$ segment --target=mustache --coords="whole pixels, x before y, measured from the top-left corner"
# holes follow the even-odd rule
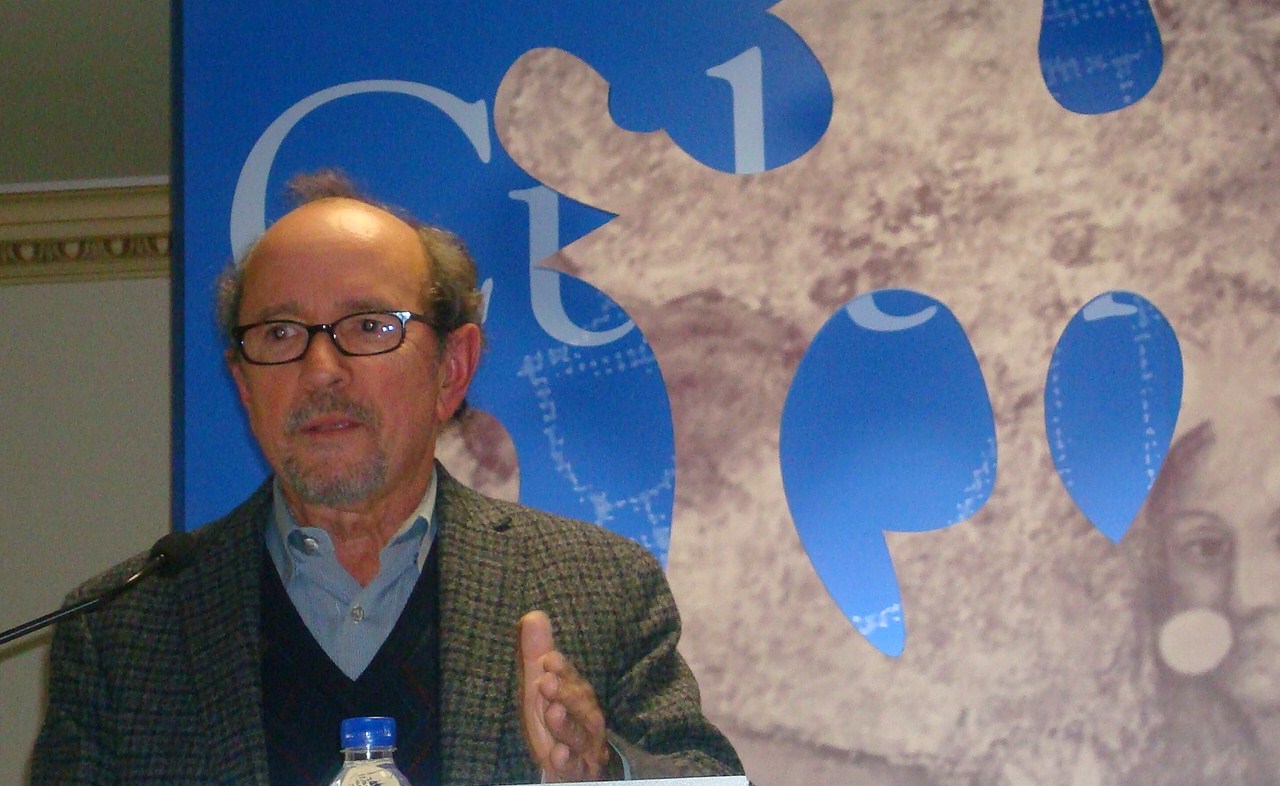
[[[1239,645],[1252,646],[1269,643],[1273,645],[1280,643],[1280,613],[1274,610],[1267,609],[1249,614],[1233,621],[1232,627]]]
[[[342,415],[363,424],[377,428],[378,418],[376,413],[372,408],[360,404],[342,394],[335,391],[324,391],[310,397],[288,413],[285,423],[285,433],[291,436],[300,432],[308,421],[321,415]]]

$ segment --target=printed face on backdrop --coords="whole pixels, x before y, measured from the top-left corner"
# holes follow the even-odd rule
[[[1179,463],[1161,500],[1155,506],[1171,613],[1163,626],[1160,644],[1163,658],[1176,672],[1206,674],[1243,708],[1255,715],[1280,713],[1280,461],[1272,438],[1280,424],[1280,402],[1266,399],[1250,404],[1242,403],[1227,417],[1214,417],[1190,430],[1170,457]],[[1185,652],[1202,653],[1188,659]]]
[[[403,346],[386,354],[357,357],[342,355],[325,332],[316,333],[305,355],[294,363],[260,367],[234,357],[230,367],[255,437],[289,493],[310,504],[343,507],[404,497],[419,500],[429,482],[436,438],[465,393],[471,370],[460,353],[463,342],[454,333],[442,348],[428,325],[409,321]],[[307,324],[330,323],[351,313],[373,310],[420,310],[429,263],[412,227],[383,211],[348,199],[313,201],[285,216],[263,235],[247,264],[238,325],[273,319],[295,320]]]

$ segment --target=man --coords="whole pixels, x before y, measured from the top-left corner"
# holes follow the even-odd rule
[[[48,713],[34,755],[32,783],[322,783],[337,770],[337,723],[344,715],[387,714],[400,721],[399,762],[415,783],[502,783],[737,773],[741,766],[727,741],[701,714],[695,682],[675,649],[680,624],[661,570],[644,549],[600,529],[483,497],[455,482],[434,459],[437,436],[462,404],[481,352],[475,267],[457,240],[358,197],[328,175],[302,184],[310,199],[270,227],[223,282],[222,309],[232,342],[227,358],[253,433],[276,475],[235,511],[198,531],[199,558],[172,579],[150,580],[102,610],[59,627],[52,654]],[[87,593],[137,568],[137,558],[79,590]]]
[[[1152,558],[1151,616],[1164,679],[1162,692],[1168,724],[1155,738],[1151,772],[1173,769],[1169,782],[1181,783],[1190,771],[1205,783],[1280,786],[1280,465],[1275,456],[1273,436],[1280,431],[1280,400],[1253,389],[1224,399],[1230,402],[1197,422],[1173,444],[1144,511]]]

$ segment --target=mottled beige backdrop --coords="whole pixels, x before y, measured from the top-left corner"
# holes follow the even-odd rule
[[[1166,314],[1183,344],[1187,388],[1179,434],[1212,415],[1235,424],[1243,450],[1274,467],[1280,420],[1247,416],[1247,406],[1275,395],[1280,306],[1277,61],[1280,3],[1240,0],[1161,3],[1154,8],[1165,46],[1165,67],[1154,90],[1131,108],[1099,116],[1072,115],[1049,96],[1038,67],[1039,3],[967,0],[787,0],[773,9],[813,48],[831,81],[835,100],[831,127],[815,149],[786,167],[750,177],[703,168],[662,135],[621,132],[606,113],[607,86],[588,65],[561,51],[537,51],[521,59],[504,80],[496,108],[501,143],[527,172],[570,197],[620,214],[615,221],[571,246],[549,263],[602,289],[623,306],[653,346],[673,402],[678,471],[669,576],[685,619],[683,650],[701,680],[706,710],[735,741],[757,786],[872,783],[1031,784],[1276,783],[1252,771],[1258,732],[1205,680],[1173,678],[1158,663],[1150,608],[1160,563],[1141,522],[1116,546],[1082,518],[1055,475],[1044,436],[1043,387],[1053,346],[1072,315],[1092,297],[1112,288],[1140,292]],[[779,415],[796,366],[819,327],[848,299],[885,286],[917,289],[948,303],[974,343],[996,412],[999,460],[995,494],[975,518],[937,533],[888,536],[903,591],[908,637],[904,655],[891,660],[866,643],[830,600],[803,551],[785,505],[777,456]],[[481,485],[514,494],[515,470],[509,455],[481,446]],[[1223,468],[1218,479],[1242,497],[1280,493]],[[1274,662],[1278,642],[1254,641]]]

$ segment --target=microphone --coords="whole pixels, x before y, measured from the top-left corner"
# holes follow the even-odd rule
[[[194,561],[196,546],[194,536],[184,531],[175,531],[162,536],[153,546],[148,555],[148,564],[154,561],[156,564],[153,570],[166,577],[175,575],[186,568]]]
[[[89,611],[103,605],[154,573],[164,576],[172,576],[185,568],[194,561],[196,546],[194,538],[189,532],[176,531],[166,534],[154,544],[145,561],[138,571],[120,583],[108,588],[97,595],[25,623],[0,633],[0,646],[39,630],[65,618]]]

